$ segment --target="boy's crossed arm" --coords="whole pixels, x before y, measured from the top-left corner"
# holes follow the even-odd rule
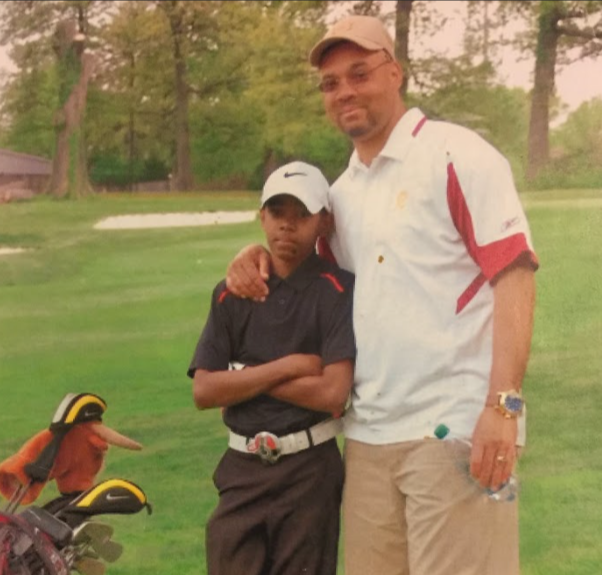
[[[303,407],[317,411],[328,412],[336,416],[340,415],[344,410],[352,387],[354,370],[354,364],[349,358],[324,366],[320,374],[304,376],[284,382],[270,389],[268,393],[271,397]]]
[[[200,409],[223,407],[243,402],[268,391],[279,384],[304,377],[322,374],[321,358],[317,355],[307,354],[292,354],[273,361],[240,370],[230,370],[212,371],[196,369],[193,381],[193,395],[196,406]]]
[[[264,364],[239,370],[211,371],[196,369],[193,382],[193,393],[195,404],[199,409],[218,407],[225,407],[245,401],[264,393],[277,399],[310,409],[337,414],[342,412],[348,397],[353,379],[353,364],[351,360],[343,360],[323,367],[320,356],[309,354],[292,354]]]

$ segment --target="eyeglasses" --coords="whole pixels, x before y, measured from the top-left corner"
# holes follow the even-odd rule
[[[348,85],[352,87],[358,87],[368,82],[375,71],[384,65],[392,62],[393,61],[389,58],[384,61],[371,68],[367,69],[363,66],[357,68],[353,68],[345,74],[345,78]],[[335,91],[339,86],[342,78],[334,76],[325,76],[318,85],[319,90],[324,93],[330,93]]]

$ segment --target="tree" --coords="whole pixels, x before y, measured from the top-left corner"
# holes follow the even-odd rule
[[[56,134],[56,144],[53,157],[52,172],[47,190],[55,196],[81,197],[92,192],[88,176],[83,120],[86,104],[88,84],[93,70],[93,60],[89,54],[84,54],[85,35],[80,25],[72,20],[64,20],[57,25],[53,45],[58,61],[59,95],[59,106],[55,116],[54,123]]]
[[[173,160],[172,134],[173,100],[173,79],[169,72],[172,68],[164,18],[147,2],[126,1],[118,4],[112,17],[99,31],[99,40],[103,52],[99,51],[95,85],[90,88],[89,105],[91,111],[86,120],[91,171],[98,183],[132,189],[134,182],[153,179],[167,179]]]
[[[575,111],[570,114],[565,122],[551,133],[550,167],[546,172],[553,180],[554,187],[585,187],[598,188],[602,179],[602,98],[596,98],[581,104]],[[542,184],[548,183],[544,177]]]
[[[164,14],[168,22],[172,46],[175,101],[175,119],[174,123],[176,147],[175,158],[175,171],[172,182],[175,189],[180,190],[191,190],[194,184],[190,156],[189,110],[190,88],[187,78],[188,34],[194,20],[195,8],[191,8],[191,3],[174,0],[162,0],[157,2],[157,6]],[[204,8],[207,2],[197,2]]]
[[[58,97],[58,89],[54,67],[36,60],[35,65],[22,71],[9,80],[3,90],[1,107],[2,123],[0,147],[6,147],[16,151],[42,156],[48,158],[52,157],[55,144],[55,136],[52,128],[53,114],[57,107]]]
[[[396,0],[395,36],[396,46],[395,45],[397,59],[401,62],[404,72],[401,90],[402,96],[406,96],[408,89],[410,73],[410,62],[409,43],[410,37],[411,15],[413,5],[415,0]]]
[[[348,156],[348,143],[330,125],[324,115],[320,94],[317,88],[318,80],[315,71],[310,68],[307,59],[310,48],[323,34],[324,3],[301,2],[261,3],[248,3],[257,6],[252,13],[247,14],[249,19],[245,27],[237,27],[240,35],[235,43],[246,46],[247,57],[244,68],[244,86],[242,94],[246,109],[257,115],[261,124],[261,140],[256,143],[262,155],[261,162],[262,168],[255,181],[257,186],[279,165],[294,157],[318,164],[332,178],[342,167]],[[320,158],[318,153],[326,150],[329,154]]]
[[[593,57],[602,54],[602,27],[602,2],[596,1],[579,2],[573,1],[543,1],[529,3],[536,11],[536,34],[534,83],[532,92],[528,147],[527,179],[532,182],[547,165],[550,159],[549,136],[550,105],[554,92],[556,68],[560,62],[568,62],[568,54],[571,49],[579,51],[578,58]],[[525,3],[515,2],[519,5]]]
[[[48,191],[58,196],[70,195],[74,197],[85,194],[91,190],[87,176],[84,138],[82,124],[86,105],[87,87],[92,71],[92,60],[84,51],[84,45],[93,34],[94,28],[89,21],[110,4],[104,1],[68,1],[22,2],[9,1],[4,3],[2,20],[0,26],[0,42],[14,45],[11,54],[21,71],[25,73],[30,69],[42,69],[54,51],[57,58],[58,107],[54,120],[56,142],[53,154],[53,171]],[[36,56],[40,58],[40,64],[36,60]]]
[[[599,55],[602,51],[602,43],[596,43],[595,39],[602,39],[602,31],[599,27],[587,25],[587,16],[598,15],[598,24],[602,22],[602,2],[559,2],[541,1],[539,5],[537,40],[535,55],[535,75],[531,105],[531,118],[529,130],[529,144],[527,178],[532,181],[548,163],[550,158],[549,133],[549,107],[554,88],[556,65],[562,40],[566,41],[567,47],[581,46],[581,57]]]

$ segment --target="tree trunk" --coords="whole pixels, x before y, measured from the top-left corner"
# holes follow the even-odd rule
[[[490,63],[490,27],[491,27],[489,11],[489,2],[485,1],[483,4],[483,44],[482,55],[484,63]]]
[[[396,33],[396,44],[395,48],[396,56],[403,68],[403,79],[401,89],[401,93],[405,98],[408,88],[409,78],[411,73],[409,53],[409,46],[410,24],[412,5],[414,0],[397,0],[396,5],[396,19],[395,23]]]
[[[559,35],[556,25],[560,18],[559,9],[557,3],[552,1],[542,1],[540,5],[540,13],[538,23],[538,32],[533,93],[532,91],[528,144],[527,181],[533,181],[549,161],[549,116],[550,100],[554,93],[555,79],[555,67]]]
[[[93,61],[91,55],[83,54],[84,46],[84,36],[77,32],[75,21],[65,21],[58,24],[54,39],[54,46],[58,59],[60,92],[59,97],[59,108],[55,116],[56,146],[53,160],[52,173],[47,191],[58,197],[81,197],[93,192],[88,177],[87,163],[83,124],[87,95],[87,86],[93,70]]]
[[[277,156],[273,149],[270,148],[265,151],[264,155],[263,168],[263,181],[265,182],[270,175],[279,167],[278,162]]]
[[[129,55],[130,70],[129,81],[130,104],[128,118],[128,191],[132,192],[134,188],[134,165],[136,158],[136,126],[134,93],[136,73],[136,59],[133,50]]]
[[[184,36],[182,8],[175,2],[171,2],[170,9],[168,13],[173,43],[175,93],[175,126],[176,154],[174,170],[173,189],[180,191],[188,191],[194,189],[194,178],[192,172],[190,153],[189,106],[189,91],[187,81],[187,70],[182,47],[182,41]]]
[[[189,113],[189,97],[186,79],[186,72],[185,63],[181,57],[176,62],[175,77],[176,93],[176,118],[175,122],[176,128],[176,189],[182,191],[188,191],[193,189],[194,185],[194,180],[191,167],[190,148]]]

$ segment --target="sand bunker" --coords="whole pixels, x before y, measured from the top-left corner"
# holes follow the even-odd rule
[[[115,229],[132,229],[155,228],[182,227],[251,222],[256,218],[257,211],[235,211],[229,212],[217,211],[215,212],[189,213],[174,213],[152,214],[129,215],[115,216],[104,219],[95,224],[94,229],[106,230]]]
[[[15,247],[17,248],[5,247],[0,246],[0,256],[3,255],[8,255],[20,253],[27,251],[25,248]]]
[[[115,216],[104,219],[94,225],[94,229],[106,230],[117,229],[133,229],[156,228],[183,227],[241,223],[254,221],[257,215],[257,211],[215,211],[217,212],[147,214]],[[19,247],[6,247],[0,246],[0,256],[22,253],[29,250]]]

